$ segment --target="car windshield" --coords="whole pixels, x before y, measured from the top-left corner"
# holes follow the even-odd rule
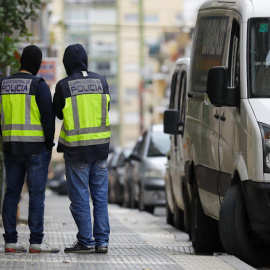
[[[270,23],[270,18],[252,18],[249,22],[249,75],[250,97],[256,98],[257,97],[263,97],[270,98],[270,31],[269,27]]]
[[[150,143],[147,156],[150,157],[152,157],[165,156],[169,150],[170,144],[170,139],[168,134],[164,134],[163,132],[153,132],[150,141]]]

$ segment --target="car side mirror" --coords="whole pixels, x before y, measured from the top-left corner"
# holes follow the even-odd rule
[[[219,67],[214,67],[209,70],[207,82],[207,88],[206,92],[208,95],[210,101],[214,106],[219,107],[226,106],[231,107],[235,107],[239,106],[240,102],[240,88],[238,84],[236,87],[228,87],[228,71],[227,67],[221,66],[217,66]]]
[[[179,127],[183,127],[184,123],[179,120],[179,116],[180,114],[179,110],[173,109],[169,109],[164,111],[164,118],[163,122],[164,126],[164,133],[169,134],[175,134],[175,135],[179,134],[183,135],[183,130],[180,130]]]

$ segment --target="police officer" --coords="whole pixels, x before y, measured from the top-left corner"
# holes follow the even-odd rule
[[[4,232],[5,248],[5,252],[26,252],[27,248],[18,241],[18,234],[16,230],[17,206],[20,200],[20,195],[26,176],[29,192],[29,213],[28,220],[30,232],[30,243],[29,252],[37,253],[44,252],[58,252],[59,248],[54,248],[50,246],[43,241],[44,219],[44,209],[45,191],[48,175],[48,167],[51,157],[51,151],[54,144],[55,118],[52,103],[50,89],[44,80],[35,76],[40,68],[42,57],[42,52],[36,45],[31,45],[24,48],[20,61],[21,63],[21,68],[19,72],[8,77],[0,79],[0,83],[1,93],[0,97],[1,115],[1,132],[3,140],[4,154],[4,160],[6,172],[6,181],[7,187],[4,198],[2,214],[5,233]]]
[[[68,77],[60,80],[56,86],[53,104],[57,117],[64,120],[61,131],[57,150],[64,153],[64,157],[66,166],[67,188],[69,198],[71,202],[70,207],[71,212],[78,228],[77,241],[70,247],[65,248],[64,252],[89,253],[95,252],[102,253],[107,253],[108,249],[110,228],[109,223],[107,203],[108,199],[108,183],[107,160],[109,149],[109,143],[111,134],[108,113],[110,98],[108,85],[105,78],[93,72],[87,71],[88,58],[85,49],[79,44],[67,46],[64,54],[63,61]],[[93,207],[94,224],[92,229],[89,199],[89,186],[94,209]]]

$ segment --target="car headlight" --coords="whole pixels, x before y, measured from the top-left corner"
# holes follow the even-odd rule
[[[264,169],[264,173],[270,173],[270,126],[269,126],[265,124],[259,123],[259,124],[261,131],[262,137],[263,153]]]
[[[164,174],[163,171],[159,170],[150,170],[146,172],[145,175],[146,178],[157,178],[161,179],[164,178]]]

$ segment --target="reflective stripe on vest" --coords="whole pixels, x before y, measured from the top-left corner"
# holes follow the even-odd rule
[[[4,142],[44,142],[45,140],[43,129],[41,123],[39,110],[35,100],[35,95],[17,94],[6,94],[0,96],[1,108],[1,118],[2,136]]]
[[[109,143],[111,134],[111,128],[109,119],[108,114],[108,104],[110,100],[110,96],[107,94],[85,94],[83,95],[78,95],[66,98],[65,103],[65,107],[63,110],[64,120],[60,134],[59,142],[67,146],[72,147],[103,144]]]

